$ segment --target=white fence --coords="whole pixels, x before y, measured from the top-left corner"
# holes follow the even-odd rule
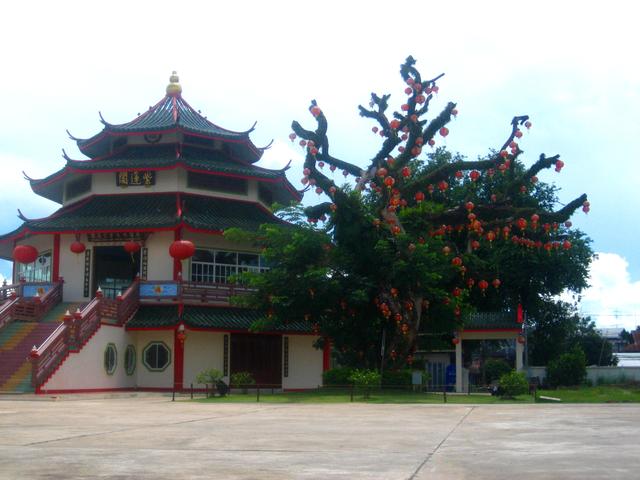
[[[630,381],[640,382],[640,367],[599,366],[591,366],[587,368],[587,377],[595,386],[599,383],[622,383]],[[546,378],[546,367],[539,367],[533,366],[527,368],[527,376],[530,378],[538,378],[542,384]]]

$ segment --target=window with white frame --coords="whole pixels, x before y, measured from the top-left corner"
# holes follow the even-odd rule
[[[191,281],[206,283],[229,283],[229,277],[244,272],[254,272],[261,273],[269,269],[265,259],[259,254],[199,248],[195,252],[191,261]]]
[[[52,255],[50,251],[48,252],[44,252],[38,256],[38,258],[33,262],[28,264],[16,263],[16,280],[18,281],[23,278],[28,282],[51,282]]]

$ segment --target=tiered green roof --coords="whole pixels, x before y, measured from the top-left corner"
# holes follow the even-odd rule
[[[237,132],[225,129],[211,122],[192,107],[182,97],[182,88],[178,82],[178,76],[174,73],[170,79],[170,83],[164,98],[131,121],[121,124],[112,124],[107,122],[101,117],[104,127],[101,132],[88,139],[79,139],[74,137],[81,152],[92,158],[96,156],[103,155],[110,151],[113,137],[117,137],[137,135],[159,135],[174,132],[179,132],[191,134],[195,137],[221,141],[228,144],[237,155],[252,163],[256,162],[261,156],[264,150],[255,146],[250,140],[249,135],[253,128],[243,132]]]
[[[254,322],[262,318],[262,314],[255,310],[243,308],[225,307],[207,307],[184,305],[182,320],[188,328],[202,328],[216,330],[228,330],[235,331],[248,330]],[[138,310],[134,316],[127,324],[127,329],[168,328],[176,326],[179,320],[177,306],[143,305]],[[304,333],[311,333],[311,326],[307,323],[299,321],[277,327],[277,332]]]
[[[522,324],[517,322],[517,317],[515,312],[477,312],[470,315],[465,319],[464,326],[464,330],[519,330],[522,328]]]
[[[87,173],[114,172],[132,170],[165,170],[181,167],[188,170],[208,174],[219,174],[230,177],[255,179],[270,184],[279,184],[281,188],[274,188],[274,200],[284,203],[299,198],[299,194],[286,178],[284,170],[271,170],[244,163],[230,161],[221,151],[210,151],[186,146],[177,152],[175,145],[164,145],[162,146],[138,146],[125,148],[114,154],[89,160],[73,160],[68,157],[65,167],[43,179],[29,179],[32,190],[42,196],[58,203],[62,203],[64,182],[66,176],[71,173]]]
[[[234,227],[255,232],[262,223],[284,223],[259,204],[190,194],[162,193],[157,194],[95,195],[69,206],[60,209],[49,217],[40,219],[26,219],[23,225],[16,230],[0,237],[0,241],[7,240],[29,233],[73,233],[104,230],[129,232],[176,228],[183,225],[189,228],[214,232],[221,232]]]

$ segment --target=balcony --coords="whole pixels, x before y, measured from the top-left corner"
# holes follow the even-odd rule
[[[139,292],[139,298],[141,303],[178,303],[196,305],[208,304],[215,305],[229,305],[230,297],[245,294],[252,290],[244,286],[236,284],[209,283],[186,281],[150,281],[140,281]]]

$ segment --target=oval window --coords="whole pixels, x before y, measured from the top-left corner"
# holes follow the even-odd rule
[[[115,344],[109,343],[106,347],[104,353],[104,366],[105,370],[108,375],[112,375],[115,371],[117,366],[117,350]]]
[[[136,351],[134,345],[128,345],[125,352],[125,370],[127,375],[131,375],[134,373],[136,366]]]

